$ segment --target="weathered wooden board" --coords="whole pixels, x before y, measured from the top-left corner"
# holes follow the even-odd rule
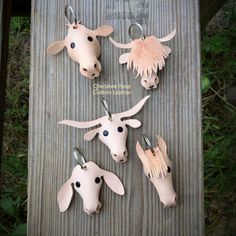
[[[66,33],[64,12],[65,0],[45,0],[39,1],[33,0],[32,4],[31,67],[30,95],[29,142],[28,231],[28,235],[140,235],[202,235],[204,227],[203,210],[203,179],[201,133],[200,59],[199,48],[199,16],[198,1],[178,0],[154,0],[150,1],[138,0],[127,1],[109,0],[91,0],[69,1],[79,15],[86,26],[94,28],[102,24],[110,24],[114,26],[113,36],[117,41],[128,42],[129,38],[127,32],[130,23],[137,21],[142,24],[147,35],[152,34],[159,36],[163,36],[167,34],[176,26],[178,35],[169,44],[173,52],[166,65],[164,71],[160,73],[160,84],[157,90],[147,92],[140,85],[140,80],[134,79],[134,75],[126,70],[125,66],[118,65],[118,58],[122,50],[113,47],[107,38],[101,39],[102,51],[101,60],[103,67],[103,74],[100,79],[90,81],[81,77],[79,73],[79,66],[70,59],[65,51],[56,57],[46,55],[46,48],[53,41],[64,38]],[[112,160],[108,149],[96,139],[91,142],[83,141],[83,135],[86,131],[57,125],[57,122],[63,119],[87,120],[103,116],[104,112],[100,102],[100,96],[92,94],[96,85],[117,84],[131,85],[131,95],[105,95],[112,111],[121,111],[131,107],[147,94],[151,94],[151,98],[140,113],[136,117],[143,120],[143,126],[135,130],[130,130],[128,140],[129,161],[123,165],[117,164]],[[73,148],[76,144],[80,146],[87,159],[94,161],[104,168],[114,172],[123,180],[126,190],[126,194],[123,198],[110,191],[105,185],[101,192],[101,200],[104,204],[100,214],[90,217],[86,216],[82,208],[82,201],[76,194],[67,213],[60,214],[56,200],[57,191],[70,175],[74,165],[71,153]],[[176,208],[164,209],[153,186],[143,174],[141,164],[137,157],[135,150],[135,142],[140,139],[143,133],[148,135],[154,142],[156,133],[161,134],[167,142],[169,155],[173,163],[173,176],[179,204]]]

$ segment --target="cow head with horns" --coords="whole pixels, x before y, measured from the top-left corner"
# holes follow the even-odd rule
[[[133,128],[137,128],[141,126],[141,122],[136,119],[125,119],[133,116],[139,112],[147,100],[151,96],[147,96],[142,99],[139,103],[129,110],[120,113],[110,114],[102,117],[95,120],[84,122],[75,121],[69,120],[64,120],[59,122],[59,124],[64,124],[78,128],[88,128],[93,127],[98,125],[100,126],[84,134],[84,139],[88,141],[92,140],[98,133],[99,139],[110,149],[112,157],[116,162],[123,162],[127,161],[128,153],[126,146],[126,142],[128,133],[127,125]]]

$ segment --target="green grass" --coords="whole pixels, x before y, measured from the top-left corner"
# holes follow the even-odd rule
[[[3,154],[2,165],[0,211],[0,235],[26,235],[27,196],[27,143],[28,139],[27,135],[28,125],[28,99],[29,91],[28,92],[29,81],[30,43],[29,45],[30,35],[30,23],[29,18],[18,18],[20,17],[12,19],[10,27],[9,49],[8,70],[8,75],[6,97],[6,107],[4,129]]]
[[[202,34],[202,95],[203,123],[204,155],[205,204],[206,235],[236,235],[236,155],[234,154],[236,150],[236,112],[235,108],[227,99],[225,95],[227,89],[236,84],[236,17],[230,8],[224,13],[230,23],[221,30],[217,30]],[[30,25],[29,18],[21,18],[17,17],[12,20],[11,25],[11,31],[9,43],[9,61],[8,68],[9,72],[7,88],[5,120],[4,143],[1,183],[0,216],[0,235],[26,235],[27,195],[27,150],[28,110],[28,95],[30,50],[29,45]]]
[[[205,193],[205,215],[206,231],[207,235],[236,235],[236,157],[235,153],[236,149],[236,109],[227,99],[225,95],[227,90],[236,84],[236,19],[235,14],[231,9],[227,9],[224,17],[229,17],[229,25],[224,29],[212,31],[209,33],[203,33],[202,38],[202,92],[203,96],[202,100],[203,114],[203,132],[204,154],[204,171]]]

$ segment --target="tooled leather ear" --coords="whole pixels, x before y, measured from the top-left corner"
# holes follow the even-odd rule
[[[143,164],[145,162],[146,156],[144,151],[139,142],[137,142],[136,145],[136,151],[138,155],[138,156],[142,162]]]
[[[49,47],[47,49],[47,53],[51,55],[55,55],[61,51],[62,49],[63,51],[64,45],[65,47],[64,41],[57,41],[49,45]]]
[[[71,185],[71,180],[69,179],[64,183],[58,192],[57,197],[57,201],[59,205],[60,212],[63,212],[67,210],[70,204],[73,194],[73,189]]]
[[[88,132],[84,134],[84,138],[86,141],[90,141],[98,134],[99,130],[99,128],[95,129],[92,129],[94,130],[88,131]]]
[[[120,64],[124,64],[128,62],[128,58],[130,54],[131,53],[126,53],[122,54],[119,58],[119,62]]]
[[[133,128],[137,128],[141,126],[141,122],[139,120],[135,119],[127,119],[129,120],[124,120],[125,124],[128,125]]]
[[[158,145],[162,153],[162,155],[166,155],[167,157],[167,146],[164,140],[161,136],[158,135],[157,138],[157,147]]]
[[[103,178],[105,182],[112,191],[120,195],[124,195],[125,193],[124,187],[122,183],[118,177],[114,174],[108,171],[103,170],[102,173],[103,174]]]
[[[101,36],[105,37],[109,35],[113,32],[113,27],[109,25],[105,25],[101,26],[94,30],[96,36]]]

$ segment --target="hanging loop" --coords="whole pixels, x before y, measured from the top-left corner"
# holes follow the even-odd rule
[[[150,141],[147,137],[148,136],[143,135],[143,138],[149,150],[151,150],[152,154],[155,156],[154,148],[153,147]]]
[[[65,15],[69,24],[73,24],[74,21],[75,25],[75,28],[77,28],[77,24],[79,23],[80,25],[80,20],[78,23],[77,19],[76,15],[75,17],[74,11],[71,5],[70,6],[69,4],[65,6]],[[73,20],[72,22],[71,20],[71,16]]]
[[[74,147],[73,150],[73,154],[75,161],[76,159],[77,164],[81,166],[81,169],[86,169],[85,163],[86,163],[83,153],[76,147]]]
[[[133,32],[131,32],[133,27],[135,27],[135,26],[139,28],[140,32],[141,37],[140,35],[140,37],[143,41],[146,37],[145,34],[144,34],[142,26],[138,23],[136,22],[137,23],[132,23],[129,27],[128,31],[130,39],[133,41],[134,39],[131,34]]]
[[[110,111],[109,110],[109,109],[108,105],[106,101],[102,96],[101,101],[104,108],[105,113],[110,121],[112,120],[112,115]]]

